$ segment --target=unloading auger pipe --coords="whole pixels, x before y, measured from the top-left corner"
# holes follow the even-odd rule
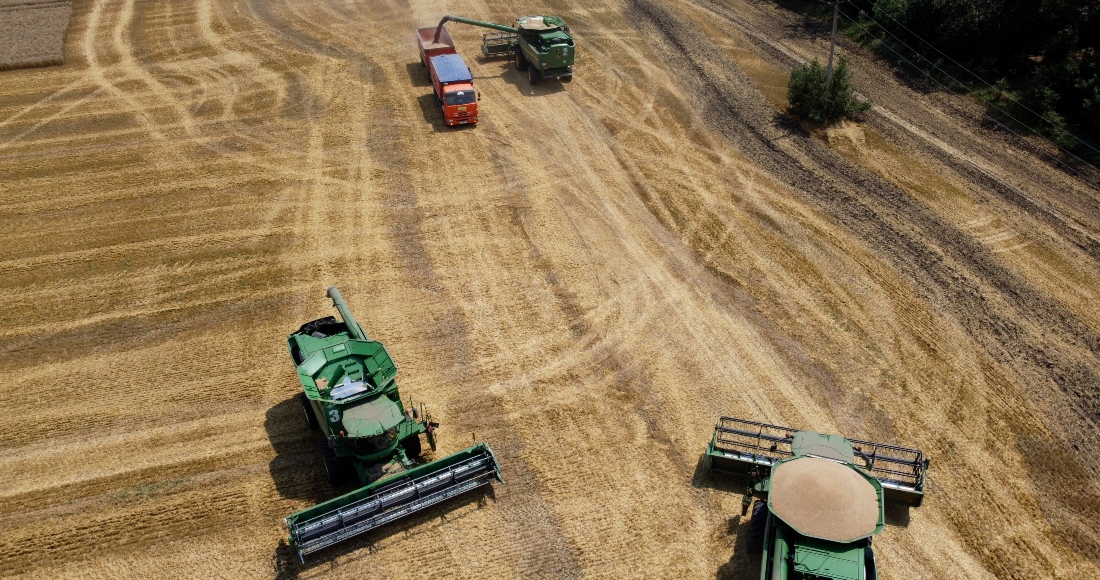
[[[357,340],[366,341],[370,340],[366,333],[353,317],[337,287],[333,286],[328,288],[327,295],[333,300],[334,306],[340,314],[343,321],[351,333]]]
[[[442,28],[446,22],[451,21],[489,28],[505,32],[518,33],[518,29],[514,27],[481,21],[450,15],[446,15],[441,20],[437,26],[433,41],[438,44]]]

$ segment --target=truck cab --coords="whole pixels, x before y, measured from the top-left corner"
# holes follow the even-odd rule
[[[472,75],[459,54],[444,54],[429,58],[428,66],[436,98],[441,108],[445,122],[448,126],[474,123],[478,122],[478,111],[477,94],[474,88]]]

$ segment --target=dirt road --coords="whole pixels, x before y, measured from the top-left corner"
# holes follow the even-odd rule
[[[1100,215],[1097,190],[983,126],[972,104],[913,90],[852,46],[856,88],[878,104],[866,122],[811,136],[781,116],[784,78],[796,60],[821,53],[821,34],[773,3],[741,0],[550,2],[543,8],[571,22],[579,44],[576,81],[530,86],[508,62],[479,58],[480,29],[449,27],[482,92],[482,124],[470,129],[445,130],[416,55],[414,30],[450,13],[504,22],[530,8],[507,2],[228,1],[76,0],[62,68],[0,72],[0,367],[9,384],[0,397],[0,575],[29,577],[581,577],[756,577],[746,550],[738,484],[702,476],[698,463],[717,415],[726,414],[922,448],[933,459],[929,498],[919,510],[891,512],[875,546],[883,578],[1087,577],[1100,575],[1098,418],[1100,362]],[[292,396],[299,390],[283,341],[300,323],[331,312],[324,290],[338,284],[362,324],[396,358],[403,393],[428,404],[442,424],[440,454],[486,439],[499,454],[507,483],[347,543],[302,566],[285,545],[282,516],[333,494]]]

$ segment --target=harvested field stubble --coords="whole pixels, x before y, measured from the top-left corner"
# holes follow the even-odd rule
[[[71,0],[0,0],[0,70],[8,69],[62,64],[64,39],[72,11]]]
[[[874,544],[884,578],[1100,577],[1097,408],[1100,366],[1100,196],[987,128],[969,104],[901,86],[888,68],[850,46],[856,87],[878,104],[866,123],[810,136],[783,118],[780,82],[797,60],[825,53],[824,34],[773,3],[727,0],[548,3],[574,27],[579,47],[576,81],[531,86],[509,62],[476,57],[482,29],[451,27],[481,90],[482,122],[475,128],[445,131],[415,51],[414,31],[452,13],[504,22],[516,15],[510,3],[377,3],[316,0],[92,0],[76,4],[64,67],[0,72],[0,370],[9,384],[0,393],[0,575],[20,577],[280,576],[285,577],[502,577],[756,577],[739,514],[742,486],[699,474],[699,458],[719,413],[916,447],[932,456],[931,485],[924,507],[892,516]],[[324,291],[338,284],[369,335],[384,342],[398,364],[403,394],[427,403],[442,424],[439,456],[486,439],[500,456],[507,483],[385,528],[300,564],[283,542],[282,516],[337,493],[326,484],[316,443],[294,408],[298,385],[285,348],[285,334],[330,310]]]

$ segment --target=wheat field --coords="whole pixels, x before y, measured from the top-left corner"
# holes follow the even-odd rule
[[[61,67],[0,71],[0,373],[0,576],[23,578],[410,578],[757,578],[757,562],[746,553],[741,483],[704,475],[699,461],[719,415],[727,415],[920,448],[932,459],[927,500],[922,508],[890,511],[875,548],[882,578],[1100,578],[1098,408],[1100,397],[1100,195],[1090,183],[981,123],[981,111],[964,99],[913,90],[858,46],[840,45],[853,59],[856,87],[877,104],[864,123],[810,132],[783,116],[785,78],[792,65],[827,51],[823,34],[778,4],[753,0],[608,0],[530,4],[493,0],[74,0]],[[284,338],[304,322],[333,313],[324,290],[338,285],[363,327],[393,354],[403,395],[425,403],[441,424],[439,456],[487,440],[500,460],[505,482],[349,541],[301,564],[286,543],[283,516],[334,495],[294,397],[300,391]],[[481,124],[445,129],[417,55],[414,32],[448,13],[501,22],[534,11],[563,16],[579,43],[575,81],[531,86],[509,62],[479,56],[480,28],[448,26],[482,93]]]

